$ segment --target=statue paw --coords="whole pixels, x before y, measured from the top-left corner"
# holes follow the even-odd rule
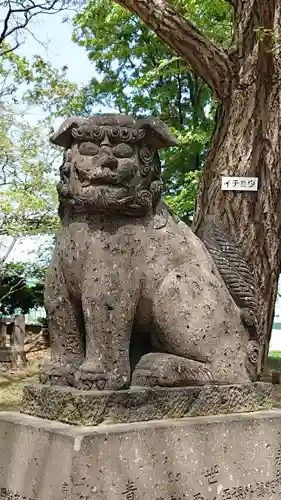
[[[214,383],[213,375],[206,365],[201,362],[165,353],[150,353],[143,356],[137,364],[132,377],[132,385],[139,386],[156,386],[173,387],[193,385],[206,385]]]
[[[52,385],[73,387],[75,380],[74,376],[76,368],[72,365],[65,365],[58,363],[53,362],[46,366],[40,374],[39,377],[40,383],[45,384]]]
[[[120,371],[116,367],[113,371],[108,371],[97,369],[96,365],[90,362],[85,362],[75,374],[75,381],[74,385],[76,389],[83,390],[119,390],[128,388],[130,384],[130,373],[128,369]]]
[[[83,390],[105,390],[107,382],[107,376],[104,372],[99,373],[97,372],[94,373],[85,371],[81,369],[76,372],[75,377],[75,381],[74,385],[76,389]]]

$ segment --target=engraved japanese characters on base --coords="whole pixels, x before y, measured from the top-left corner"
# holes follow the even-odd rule
[[[176,220],[161,200],[160,163],[157,150],[176,145],[176,140],[162,121],[151,118],[135,121],[131,116],[117,115],[98,115],[86,119],[68,118],[51,140],[65,149],[58,188],[60,203],[59,212],[62,223],[46,282],[45,301],[51,338],[52,361],[41,376],[41,382],[68,386],[86,390],[121,390],[135,385],[171,387],[208,384],[246,383],[255,379],[259,348],[257,339],[251,336],[248,325],[242,319],[240,304],[235,303],[211,256],[204,245],[185,224]]]
[[[281,410],[274,410],[261,413],[221,415],[204,417],[101,426],[87,429],[13,413],[5,412],[0,415],[0,443],[2,453],[0,459],[0,499],[5,500],[47,500],[51,499],[72,500],[149,500],[280,500],[281,488],[281,445]]]

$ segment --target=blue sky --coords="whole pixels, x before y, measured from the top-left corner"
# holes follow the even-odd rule
[[[61,67],[64,65],[68,65],[68,77],[79,84],[85,83],[96,74],[94,70],[93,64],[89,62],[86,52],[82,47],[80,47],[71,40],[72,30],[71,22],[63,23],[64,13],[60,13],[53,15],[43,15],[39,16],[33,20],[30,29],[34,35],[27,33],[25,41],[19,49],[18,52],[31,60],[33,54],[39,54],[45,59],[51,61],[54,67]]]
[[[82,47],[72,41],[72,28],[71,17],[68,13],[69,21],[65,22],[63,21],[66,16],[66,11],[52,15],[41,15],[34,18],[29,26],[30,33],[26,32],[23,43],[19,48],[17,52],[31,60],[35,54],[42,56],[44,60],[50,61],[53,67],[60,68],[64,66],[68,67],[67,75],[69,80],[76,82],[79,85],[86,85],[92,77],[101,78],[95,69],[93,62],[89,61],[86,50]],[[43,116],[39,108],[32,107],[29,111],[26,117],[32,124]],[[55,129],[59,125],[62,119],[57,119],[54,124]],[[115,112],[110,108],[104,108],[104,112]]]

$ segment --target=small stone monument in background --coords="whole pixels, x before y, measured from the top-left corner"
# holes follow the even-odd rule
[[[161,200],[161,188],[159,150],[176,145],[176,140],[162,121],[152,118],[136,121],[129,115],[99,115],[85,119],[73,118],[65,121],[51,141],[65,150],[60,172],[59,194],[61,226],[46,282],[45,297],[52,351],[51,363],[42,370],[39,384],[28,385],[24,392],[21,416],[3,413],[0,422],[0,443],[1,449],[0,486],[3,499],[56,500],[106,500],[110,499],[151,500],[279,500],[281,491],[281,411],[271,411],[271,385],[257,382],[260,347],[257,335],[255,284],[243,255],[231,235],[218,219],[207,218],[199,240],[186,225],[176,219]],[[12,453],[17,442],[25,444]]]
[[[0,320],[0,363],[2,363],[2,368],[6,369],[7,367],[12,366],[16,363],[17,354],[14,349],[12,344],[10,332],[11,328],[9,324],[7,325],[6,321],[2,320]],[[7,345],[7,336],[10,336],[10,345]]]
[[[17,354],[17,357],[19,357],[21,364],[22,367],[26,366],[27,362],[24,345],[25,341],[25,316],[21,314],[19,314],[15,316],[14,322],[14,326],[12,332],[12,341],[11,341],[13,348]]]
[[[0,348],[6,347],[7,337],[7,326],[5,321],[1,320],[0,321]]]

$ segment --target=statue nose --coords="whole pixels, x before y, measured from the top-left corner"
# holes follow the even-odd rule
[[[100,166],[103,168],[108,168],[112,170],[114,170],[117,168],[118,164],[118,159],[112,153],[107,152],[103,152],[103,153],[100,157]]]

